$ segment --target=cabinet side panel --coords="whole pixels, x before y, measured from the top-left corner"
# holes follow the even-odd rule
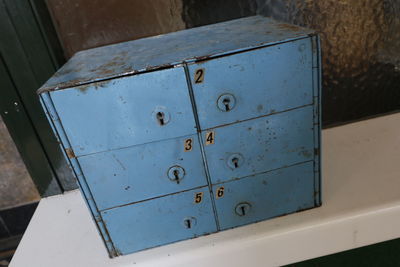
[[[47,112],[46,111],[47,116],[55,134],[60,141],[60,145],[66,160],[73,171],[73,173],[77,179],[79,186],[84,197],[86,203],[91,212],[92,217],[96,224],[97,228],[99,232],[102,237],[108,251],[110,257],[118,256],[118,252],[115,249],[106,229],[101,216],[97,208],[91,193],[83,176],[81,172],[80,167],[74,155],[69,152],[70,144],[58,116],[57,112],[54,107],[50,94],[51,93],[42,93],[40,96],[42,102]]]

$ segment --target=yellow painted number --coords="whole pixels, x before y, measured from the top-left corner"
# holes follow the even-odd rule
[[[201,83],[204,81],[204,70],[202,67],[201,69],[197,69],[195,73],[194,80],[196,84]]]
[[[203,192],[199,192],[195,194],[195,197],[194,202],[197,204],[201,203],[201,202],[203,198]]]
[[[186,152],[191,151],[193,147],[192,148],[193,139],[191,138],[187,139],[186,139],[184,143],[184,151]]]
[[[218,188],[216,192],[216,198],[219,199],[217,198],[222,198],[224,195],[224,187],[222,186]]]
[[[206,145],[209,145],[214,144],[215,140],[215,132],[213,131],[209,131],[211,132],[207,132],[205,136],[206,141]]]

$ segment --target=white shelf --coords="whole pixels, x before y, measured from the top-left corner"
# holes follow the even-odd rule
[[[15,267],[38,266],[43,267],[82,266],[86,267],[117,266],[246,266],[272,266],[283,265],[350,249],[400,237],[400,113],[329,129],[323,132],[323,203],[322,207],[250,225],[125,256],[109,259],[105,248],[79,192],[75,191],[41,200],[35,213],[10,265]]]

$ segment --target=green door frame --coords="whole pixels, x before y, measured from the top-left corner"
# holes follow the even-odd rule
[[[71,171],[65,160],[61,150],[42,109],[36,91],[64,62],[64,58],[44,0],[0,0],[0,113],[22,157],[33,180],[42,196],[47,196],[61,193],[66,190],[76,189],[76,184]]]

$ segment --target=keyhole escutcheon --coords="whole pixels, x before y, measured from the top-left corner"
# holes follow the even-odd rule
[[[165,126],[170,120],[170,115],[168,111],[167,111],[165,107],[157,107],[153,112],[153,117],[159,126]]]
[[[243,165],[244,161],[244,159],[242,155],[238,153],[234,153],[236,154],[231,154],[227,159],[227,164],[230,169],[234,170],[239,168]]]
[[[197,221],[196,222],[196,218],[192,217],[187,217],[183,220],[183,224],[186,229],[191,229],[195,226]]]
[[[220,96],[217,101],[217,105],[220,110],[224,112],[228,112],[232,110],[235,106],[236,105],[236,101],[235,97],[231,94],[224,94]]]
[[[172,166],[168,171],[168,178],[172,181],[178,184],[179,184],[184,177],[185,175],[185,170],[181,166],[175,165],[177,166]]]
[[[235,208],[235,213],[239,216],[245,216],[250,212],[251,206],[249,203],[245,202],[241,203],[239,203]]]

